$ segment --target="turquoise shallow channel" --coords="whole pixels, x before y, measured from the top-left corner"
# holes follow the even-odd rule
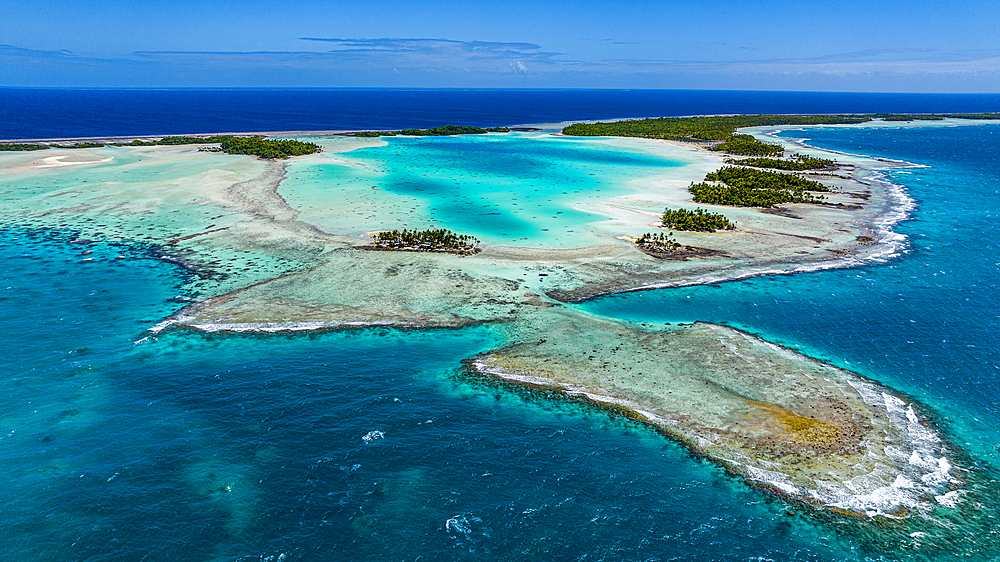
[[[600,560],[991,561],[1000,558],[996,521],[1000,454],[1000,347],[1000,248],[991,235],[1000,209],[998,125],[947,128],[817,129],[781,133],[821,147],[924,164],[889,174],[917,203],[910,219],[894,228],[908,239],[899,256],[851,268],[608,296],[572,306],[587,313],[643,323],[708,321],[733,326],[884,383],[915,399],[950,440],[967,453],[982,518],[974,522],[944,512],[949,533],[929,545],[920,529],[900,535],[867,522],[820,516],[752,488],[666,438],[622,416],[548,394],[470,378],[460,361],[500,345],[501,333],[491,325],[435,330],[371,329],[313,334],[217,335],[180,331],[152,335],[146,330],[197,296],[205,280],[164,260],[154,245],[116,240],[87,242],[72,227],[5,226],[0,236],[0,343],[5,375],[0,380],[0,550],[13,560],[306,560]],[[293,162],[280,194],[310,222],[309,201],[337,200],[337,189],[378,191],[418,217],[408,228],[437,224],[490,241],[546,238],[546,243],[571,247],[579,243],[564,226],[604,220],[583,210],[549,214],[572,201],[584,208],[592,178],[626,173],[648,178],[670,163],[624,144],[609,152],[586,148],[568,154],[527,133],[508,154],[496,151],[489,136],[448,139],[388,139],[386,147],[323,154],[342,163]],[[489,185],[467,204],[453,195],[474,185]],[[181,220],[211,223],[212,216],[182,216]],[[387,157],[408,165],[388,172]],[[361,175],[360,190],[345,184]]]

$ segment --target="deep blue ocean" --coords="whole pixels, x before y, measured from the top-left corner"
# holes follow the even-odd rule
[[[385,89],[209,90],[97,90],[0,88],[0,139],[59,138],[97,136],[270,131],[386,129],[441,126],[445,124],[491,126],[619,118],[740,113],[765,113],[1000,112],[1000,94],[894,94],[795,92],[662,90],[389,90]]]
[[[92,244],[84,256],[73,232],[4,230],[0,231],[0,350],[4,359],[0,390],[0,551],[10,560],[96,561],[115,560],[589,560],[997,560],[996,529],[959,528],[947,548],[925,550],[887,542],[849,523],[821,519],[750,488],[651,430],[600,410],[470,379],[462,373],[460,360],[501,343],[490,327],[428,331],[367,330],[309,335],[213,336],[179,332],[149,338],[146,329],[180,307],[190,285],[187,274],[142,248]],[[909,237],[902,256],[861,267],[605,297],[579,306],[615,318],[669,321],[704,320],[732,325],[883,382],[915,398],[988,479],[1000,475],[1000,345],[1000,243],[993,234],[1000,214],[1000,125],[947,128],[788,131],[818,146],[924,164],[889,174],[919,205],[897,230]],[[322,92],[231,92],[232,103],[198,126],[197,116],[219,92],[195,92],[179,123],[172,123],[161,105],[145,121],[139,108],[149,96],[167,96],[182,107],[178,92],[0,91],[0,138],[24,138],[234,130],[390,127],[449,123],[506,124],[588,118],[728,112],[997,111],[996,96],[919,97],[830,94],[803,94],[711,93],[699,107],[696,93],[678,93],[673,106],[657,111],[653,93],[580,92],[576,105],[556,109],[552,92],[514,92],[507,106],[465,104],[444,120],[437,92],[376,92],[395,100],[413,98],[396,114],[374,107],[322,121],[299,108],[278,119],[244,111],[248,99],[268,97],[279,106]],[[72,101],[38,118],[10,118],[11,106],[44,108],[61,96]],[[69,108],[90,108],[65,124]],[[406,114],[423,104],[439,113]],[[474,93],[499,100],[501,92]]]

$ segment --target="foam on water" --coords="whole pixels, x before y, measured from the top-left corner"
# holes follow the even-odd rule
[[[870,516],[880,515],[893,518],[901,507],[926,515],[930,514],[933,507],[920,500],[929,496],[937,497],[944,486],[962,484],[951,473],[952,465],[940,452],[944,445],[938,436],[921,422],[911,406],[899,398],[878,390],[870,383],[853,380],[848,383],[872,406],[885,410],[893,426],[902,428],[909,439],[906,443],[866,442],[865,446],[877,453],[884,452],[900,461],[905,461],[910,469],[894,476],[892,483],[881,485],[887,473],[878,468],[868,475],[843,482],[843,488],[830,486],[822,490],[810,490],[810,494],[819,500],[834,506],[866,513]],[[952,500],[950,507],[957,505],[958,490],[954,494],[948,498]]]

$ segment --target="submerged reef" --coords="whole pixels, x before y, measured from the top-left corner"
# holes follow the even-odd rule
[[[525,341],[469,359],[466,367],[473,373],[523,385],[555,390],[615,409],[652,426],[757,487],[842,515],[899,517],[915,512],[929,513],[937,506],[953,507],[958,501],[959,479],[946,445],[906,399],[876,382],[769,343],[737,329],[704,323],[653,331],[561,311],[535,325],[537,340],[531,330],[518,333]]]

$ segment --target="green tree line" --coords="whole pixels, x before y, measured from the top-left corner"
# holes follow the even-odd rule
[[[662,223],[666,227],[681,231],[698,231],[707,232],[719,230],[733,230],[736,222],[731,222],[722,214],[714,213],[698,208],[693,211],[683,209],[673,210],[667,208],[663,214]]]
[[[264,139],[258,136],[246,137],[237,137],[230,135],[217,135],[206,137],[180,136],[168,136],[158,140],[145,141],[136,139],[126,143],[111,143],[110,146],[124,147],[129,146],[168,146],[198,144],[220,144],[219,151],[234,154],[254,155],[262,158],[279,159],[318,152],[320,148],[317,144],[293,140],[280,140]],[[107,146],[103,143],[85,142],[66,145],[53,145],[0,143],[0,151],[25,150],[40,150],[50,148],[99,148]]]
[[[448,125],[439,127],[427,129],[405,129],[394,131],[363,131],[354,133],[353,136],[360,137],[374,137],[403,135],[410,136],[448,136],[472,134],[485,134],[491,132],[509,132],[509,128],[505,127],[492,127],[484,128],[472,126],[463,126]]]
[[[44,150],[51,148],[47,145],[19,143],[0,143],[0,151],[27,151]]]
[[[777,169],[793,171],[798,171],[820,169],[831,167],[836,163],[833,160],[809,157],[799,154],[794,154],[788,159],[779,159],[762,157],[754,158],[737,159],[727,158],[724,162],[730,164],[762,168]]]
[[[775,189],[757,188],[746,185],[727,185],[711,184],[702,182],[688,186],[694,201],[700,203],[729,206],[771,208],[783,203],[818,203],[825,199],[821,196],[816,196],[809,192]]]
[[[742,155],[757,156],[779,156],[783,154],[784,150],[780,145],[776,144],[762,142],[758,140],[751,135],[745,134],[733,134],[724,142],[710,148],[710,150]]]
[[[953,113],[951,114],[943,114],[943,117],[959,119],[982,120],[1000,119],[1000,113]]]
[[[667,117],[594,123],[575,123],[563,128],[563,134],[574,136],[617,136],[702,141],[725,140],[739,128],[757,126],[832,124],[848,124],[865,122],[871,119],[862,116],[812,115],[733,115],[729,116]]]
[[[705,181],[711,181],[722,182],[734,186],[745,185],[757,189],[775,189],[779,190],[828,192],[829,188],[818,182],[806,179],[796,175],[734,166],[727,166],[706,175]]]
[[[231,135],[216,135],[205,137],[181,136],[168,136],[158,140],[146,141],[135,139],[128,143],[112,143],[111,146],[169,146],[180,145],[203,144],[216,144],[221,143],[234,137]]]

